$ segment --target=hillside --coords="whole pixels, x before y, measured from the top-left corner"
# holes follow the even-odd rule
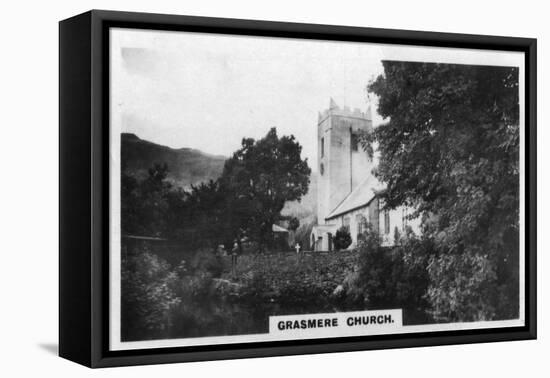
[[[286,216],[293,216],[299,219],[303,224],[302,220],[310,221],[312,217],[316,214],[317,198],[317,174],[312,172],[310,178],[310,182],[309,186],[308,193],[301,198],[300,202],[297,201],[287,202],[281,213]]]
[[[123,169],[127,170],[137,177],[145,177],[149,168],[156,163],[166,163],[169,170],[169,178],[174,184],[187,190],[191,185],[217,178],[221,175],[226,158],[222,156],[211,155],[195,149],[187,148],[183,148],[175,149],[157,144],[141,139],[134,134],[121,133],[121,160]]]

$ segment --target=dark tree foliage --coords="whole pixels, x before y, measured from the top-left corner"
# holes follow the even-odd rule
[[[218,182],[212,180],[208,182],[193,186],[188,194],[183,210],[184,226],[183,230],[184,234],[179,238],[187,239],[192,242],[192,247],[209,247],[213,249],[223,242],[223,233],[221,227],[224,223],[227,210],[225,207],[225,197]]]
[[[139,221],[139,197],[138,188],[139,182],[136,178],[129,174],[124,170],[122,170],[121,175],[121,230],[123,234],[136,234],[140,232],[142,227]]]
[[[170,313],[181,301],[176,294],[174,289],[177,285],[178,279],[176,273],[172,272],[168,263],[146,249],[128,255],[124,255],[121,262],[121,338],[126,341],[143,339],[152,336],[156,338],[163,336],[170,326],[172,321]]]
[[[368,227],[358,247],[359,255],[356,275],[353,286],[349,294],[357,300],[364,302],[369,309],[377,309],[400,308],[404,309],[404,324],[422,324],[431,320],[426,311],[427,305],[425,295],[428,289],[429,279],[426,268],[429,254],[433,249],[429,239],[419,238],[409,231],[399,239],[399,243],[392,248],[382,247],[379,233]]]
[[[333,239],[334,247],[337,250],[342,250],[347,248],[352,243],[352,239],[348,228],[343,226],[337,230],[335,235]]]
[[[377,128],[363,143],[370,148],[373,141],[379,147],[380,161],[375,175],[388,186],[381,195],[389,209],[405,204],[416,208],[418,214],[425,214],[424,232],[434,243],[434,252],[431,256],[428,268],[431,280],[427,295],[437,319],[449,321],[479,320],[511,318],[518,316],[519,184],[519,139],[518,68],[400,62],[384,61],[384,74],[369,85],[368,90],[379,97],[378,113],[388,119],[387,123]]]
[[[311,170],[307,163],[307,159],[302,160],[300,155],[302,147],[293,136],[277,136],[276,129],[272,128],[264,138],[256,141],[251,138],[242,139],[242,147],[234,153],[232,157],[226,161],[220,182],[229,199],[229,205],[231,209],[238,209],[238,221],[240,228],[246,230],[249,236],[258,241],[260,248],[271,245],[273,241],[272,225],[280,219],[285,202],[299,200],[307,192]]]
[[[170,200],[174,201],[175,192],[171,184],[166,180],[168,171],[167,165],[156,164],[149,169],[147,178],[141,181],[123,171],[121,177],[121,227],[123,234],[153,236],[159,236],[165,234],[170,226],[166,215],[170,212]]]
[[[193,186],[187,197],[184,208],[184,216],[185,220],[184,232],[187,240],[191,236],[193,248],[204,247],[215,248],[220,245],[224,245],[227,250],[231,251],[236,241],[242,252],[241,240],[247,235],[251,220],[251,202],[248,198],[230,190],[219,180]]]

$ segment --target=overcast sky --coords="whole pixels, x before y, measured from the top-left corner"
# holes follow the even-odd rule
[[[369,104],[365,89],[370,80],[382,73],[381,59],[455,61],[505,65],[519,60],[511,54],[473,51],[379,45],[373,44],[199,34],[195,33],[113,29],[111,33],[111,126],[116,130],[137,134],[141,138],[174,148],[189,147],[213,154],[228,156],[240,147],[242,137],[262,138],[271,127],[276,127],[280,135],[293,134],[303,147],[303,157],[308,158],[314,170],[316,166],[316,129],[318,112],[327,109],[331,96],[339,106],[358,107],[364,112]],[[375,126],[382,121],[376,112],[376,99],[370,98]]]

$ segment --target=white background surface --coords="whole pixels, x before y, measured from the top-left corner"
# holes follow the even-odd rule
[[[542,1],[509,1],[487,2],[464,0],[452,2],[436,1],[353,1],[341,0],[333,2],[285,0],[271,1],[160,1],[85,1],[46,2],[32,1],[5,2],[2,11],[1,29],[0,92],[1,96],[0,119],[0,218],[1,252],[0,273],[0,375],[4,377],[43,376],[78,377],[90,376],[121,377],[177,376],[196,377],[336,377],[375,376],[388,377],[488,377],[549,376],[550,332],[545,319],[549,301],[542,300],[550,281],[542,272],[550,269],[545,253],[549,245],[545,234],[549,223],[541,215],[550,213],[550,201],[542,195],[549,192],[549,180],[545,170],[550,162],[550,150],[544,143],[550,140],[545,126],[548,116],[542,105],[548,102],[549,77],[547,72],[550,41],[549,12]],[[286,357],[90,370],[56,357],[57,344],[58,152],[58,27],[56,22],[92,8],[331,24],[533,37],[539,38],[538,112],[539,272],[539,341],[530,341]]]

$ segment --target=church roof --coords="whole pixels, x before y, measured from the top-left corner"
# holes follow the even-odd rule
[[[344,199],[326,218],[327,221],[367,205],[374,199],[377,191],[383,189],[383,185],[370,173],[354,190],[347,195]]]

